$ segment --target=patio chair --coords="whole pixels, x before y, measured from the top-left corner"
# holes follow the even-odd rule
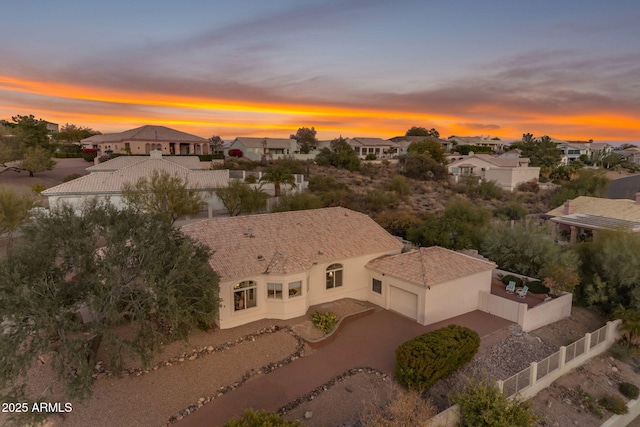
[[[510,280],[506,288],[506,292],[510,294],[512,294],[515,292],[516,282]]]
[[[529,287],[525,285],[522,289],[516,291],[516,292],[520,298],[525,298],[527,294]]]

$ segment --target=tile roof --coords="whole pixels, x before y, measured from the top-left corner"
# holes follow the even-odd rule
[[[214,252],[210,260],[210,266],[220,274],[222,280],[239,280],[265,273],[282,274],[307,271],[314,263],[338,262],[352,257],[389,251],[400,251],[403,245],[400,241],[388,233],[367,215],[339,207],[245,216],[213,218],[181,227],[184,233],[208,245]]]
[[[266,148],[290,148],[292,144],[295,144],[295,140],[287,138],[270,138],[248,137],[237,137],[231,145],[237,141],[241,142],[245,147],[250,148],[263,148],[263,142],[265,139],[267,143]]]
[[[586,196],[581,196],[572,200],[573,210],[572,214],[586,214],[612,218],[629,221],[640,222],[640,205],[633,200],[623,199],[610,199]],[[546,213],[546,215],[553,217],[564,216],[564,205],[562,205]]]
[[[87,168],[86,170],[90,172],[110,172],[118,170],[128,166],[142,162],[150,158],[149,156],[119,156],[107,161]],[[162,160],[194,170],[201,170],[202,167],[198,156],[162,156]]]
[[[551,219],[551,221],[562,224],[573,225],[580,227],[597,230],[602,229],[608,229],[612,230],[619,229],[625,229],[629,231],[637,232],[640,231],[640,222],[593,215],[585,214],[572,214],[570,215],[558,216]]]
[[[397,147],[398,145],[395,141],[385,140],[381,138],[369,138],[357,137],[355,138],[347,138],[350,145],[362,146],[373,147],[377,146],[382,147]]]
[[[496,264],[437,246],[432,246],[415,250],[397,255],[384,256],[368,263],[366,267],[377,272],[426,287],[435,285],[471,275],[477,273],[494,269]]]
[[[139,178],[149,178],[154,170],[162,171],[186,180],[191,188],[208,189],[217,188],[228,184],[228,170],[192,170],[165,160],[146,157],[144,161],[131,164],[112,172],[96,172],[73,180],[48,189],[41,193],[46,196],[77,194],[81,195],[119,194],[124,183],[135,183]]]
[[[474,158],[478,159],[498,167],[521,167],[521,165],[528,165],[530,159],[526,158],[516,157],[498,157],[486,154],[475,154],[473,155],[464,157],[463,159],[452,162],[447,166],[459,166],[458,162],[466,162]]]
[[[163,126],[158,126],[146,125],[141,127],[118,133],[95,135],[80,141],[85,144],[114,143],[124,141],[170,142],[200,143],[207,142],[207,139]]]

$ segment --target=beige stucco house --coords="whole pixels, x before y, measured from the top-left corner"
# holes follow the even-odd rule
[[[527,182],[539,179],[540,171],[540,167],[529,167],[529,158],[501,157],[493,156],[486,154],[472,154],[453,161],[447,165],[448,172],[453,176],[454,182],[458,182],[462,177],[469,176],[474,176],[485,181],[492,181],[506,191],[513,191],[521,183]]]
[[[271,160],[286,157],[293,156],[298,149],[296,140],[289,138],[268,138],[246,137],[236,137],[224,151],[227,156],[230,150],[237,149],[241,151],[243,156],[249,160],[258,161],[264,159]]]
[[[346,141],[354,150],[360,159],[365,159],[369,155],[375,155],[377,159],[392,157],[396,152],[398,148],[398,144],[396,142],[389,140],[385,140],[381,138],[371,138],[358,137],[354,138],[347,138]]]
[[[165,155],[202,155],[209,154],[209,141],[204,138],[162,126],[145,125],[141,127],[118,133],[95,135],[81,141],[83,148],[97,149],[100,154],[112,152],[119,154],[148,154],[154,150],[159,150]]]
[[[490,292],[491,274],[495,264],[437,247],[402,253],[403,244],[384,230],[367,215],[339,207],[321,209],[225,218],[215,218],[183,226],[184,233],[206,244],[214,251],[209,264],[220,276],[220,306],[219,327],[229,328],[265,318],[288,319],[304,315],[310,306],[345,298],[369,301],[409,317],[424,325],[478,309],[480,290]]]

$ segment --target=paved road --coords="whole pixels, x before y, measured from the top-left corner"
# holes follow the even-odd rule
[[[640,175],[635,175],[633,176],[617,179],[611,182],[607,190],[607,197],[611,199],[628,199],[635,200],[635,193],[640,191]]]
[[[214,400],[178,423],[179,427],[208,427],[221,425],[247,408],[261,409],[273,411],[305,394],[351,368],[358,367],[371,367],[389,374],[393,373],[395,361],[395,349],[402,343],[416,336],[453,323],[472,328],[483,337],[513,323],[483,312],[476,311],[429,326],[422,326],[415,322],[389,311],[380,309],[370,315],[353,320],[342,328],[333,342],[317,350],[309,356],[304,357],[269,374],[255,377],[236,390]]]

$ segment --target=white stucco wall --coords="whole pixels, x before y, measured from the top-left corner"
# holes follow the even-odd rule
[[[539,179],[540,173],[540,168],[536,167],[518,167],[516,168],[493,168],[489,169],[484,172],[484,179],[488,181],[495,181],[503,190],[512,191],[521,183]]]

